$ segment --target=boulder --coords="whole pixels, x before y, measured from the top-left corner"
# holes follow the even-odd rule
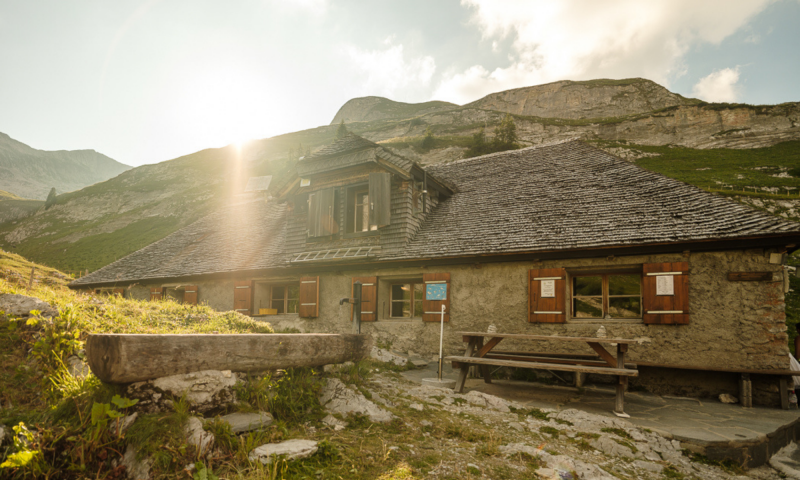
[[[467,393],[464,397],[469,403],[490,408],[502,412],[509,412],[508,403],[507,401],[499,397],[474,390]]]
[[[719,394],[719,399],[722,403],[727,404],[733,404],[738,403],[738,398],[732,395],[728,394]]]
[[[336,413],[345,414],[355,413],[367,415],[372,422],[390,422],[394,417],[391,413],[381,408],[366,398],[360,393],[353,390],[344,385],[341,381],[335,378],[330,378],[322,389],[320,397],[320,404],[330,413]]]
[[[196,417],[190,417],[187,422],[184,428],[184,433],[187,443],[194,446],[200,456],[202,456],[209,452],[214,443],[215,439],[213,434],[204,430],[202,421]]]
[[[6,440],[6,437],[10,436],[10,429],[4,425],[0,424],[0,446],[3,446]]]
[[[160,378],[143,382],[137,382],[129,385],[127,389],[127,397],[141,400],[135,408],[148,413],[167,410],[172,408],[172,399],[178,399],[184,397],[193,410],[202,413],[226,406],[236,401],[234,389],[237,379],[236,375],[229,371],[206,370],[202,371]]]
[[[82,379],[89,375],[91,371],[89,367],[80,357],[76,355],[72,355],[66,359],[66,366],[71,375],[76,378]]]
[[[271,414],[266,412],[261,412],[257,413],[235,413],[227,415],[221,417],[221,419],[230,425],[232,432],[236,434],[264,428],[272,424],[273,422],[273,418]]]
[[[373,347],[371,351],[370,356],[372,358],[383,362],[392,363],[396,365],[403,366],[408,363],[408,359],[402,356],[396,354],[387,350],[376,347]]]
[[[273,457],[283,457],[288,460],[299,459],[308,457],[314,454],[318,450],[317,441],[294,439],[279,443],[267,444],[258,447],[251,451],[248,457],[251,461],[259,461],[263,464],[268,464],[272,462]]]
[[[330,414],[322,419],[322,423],[334,429],[334,431],[339,431],[345,429],[347,425],[347,423],[343,421],[338,419]]]
[[[149,480],[150,476],[150,470],[153,463],[153,459],[149,457],[141,460],[137,460],[137,452],[132,445],[128,445],[122,460],[121,464],[126,467],[126,475],[129,480]]]
[[[60,313],[48,303],[38,298],[17,294],[0,294],[0,312],[19,317],[29,317],[31,311],[35,310],[40,312],[41,316],[46,317],[51,317],[56,316]]]

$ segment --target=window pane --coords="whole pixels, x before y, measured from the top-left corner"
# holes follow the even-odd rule
[[[602,277],[598,276],[588,276],[584,277],[574,277],[574,286],[573,295],[588,296],[602,296]]]
[[[278,314],[280,314],[284,313],[284,300],[282,299],[274,299],[274,297],[271,303],[271,308],[276,309]]]
[[[298,307],[299,303],[298,300],[289,300],[288,303],[288,308],[287,313],[298,313]]]
[[[640,297],[617,297],[609,299],[609,304],[610,316],[613,318],[637,318],[641,317],[641,302]]]
[[[411,284],[396,284],[392,286],[392,300],[411,300]]]
[[[609,295],[639,295],[641,290],[641,279],[640,275],[611,275],[609,278]]]
[[[574,314],[575,318],[603,318],[602,305],[602,297],[576,297],[574,300]]]
[[[299,299],[299,286],[288,286],[288,299],[290,300],[295,299]]]
[[[423,301],[424,300],[420,299],[414,301],[414,317],[421,317],[423,314]]]
[[[391,317],[410,317],[410,301],[393,301],[391,305]]]
[[[424,284],[415,284],[413,285],[414,295],[414,299],[417,301],[421,302],[424,298],[424,294],[425,288]]]
[[[283,286],[273,286],[271,290],[272,299],[271,304],[271,309],[276,309],[278,314],[284,313],[284,306],[285,308],[284,300],[285,290]]]

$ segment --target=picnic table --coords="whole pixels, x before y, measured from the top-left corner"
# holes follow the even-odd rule
[[[461,369],[454,391],[462,393],[470,365],[478,366],[486,383],[491,383],[490,366],[566,371],[577,373],[614,375],[618,377],[616,388],[616,399],[614,413],[620,416],[627,416],[624,412],[624,393],[628,377],[638,376],[638,371],[635,364],[625,363],[625,354],[628,350],[628,345],[637,341],[631,339],[534,335],[473,332],[457,332],[467,344],[466,350],[463,356],[449,356],[444,359],[451,361],[454,369]],[[504,339],[512,339],[520,341],[573,342],[588,344],[598,355],[601,359],[572,358],[552,355],[523,352],[501,352],[492,350]],[[602,344],[616,344],[616,357],[606,349]]]

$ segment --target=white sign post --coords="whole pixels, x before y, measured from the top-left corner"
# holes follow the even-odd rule
[[[438,374],[438,379],[441,383],[442,379],[443,363],[443,328],[445,309],[444,303],[441,307],[440,335],[440,347],[439,351]]]

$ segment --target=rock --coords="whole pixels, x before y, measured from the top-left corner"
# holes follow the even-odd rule
[[[391,413],[382,409],[364,397],[363,395],[348,388],[339,380],[335,378],[330,378],[322,390],[320,397],[320,404],[330,413],[335,413],[346,414],[355,413],[367,415],[372,422],[390,422],[394,417]]]
[[[727,404],[733,404],[738,403],[738,398],[733,396],[734,395],[726,394],[719,394],[719,399],[722,403]]]
[[[170,398],[179,399],[185,395],[185,399],[195,411],[202,413],[225,406],[236,401],[234,389],[237,380],[236,375],[229,371],[206,370],[187,374],[176,375],[143,382],[134,383],[128,386],[127,397],[141,400],[135,408],[148,413],[167,410],[171,408],[172,402]]]
[[[273,423],[273,418],[271,414],[266,412],[260,412],[258,413],[235,413],[227,415],[221,417],[221,419],[230,425],[233,433],[240,433],[265,428]]]
[[[59,314],[58,310],[54,308],[48,303],[37,298],[18,294],[2,294],[0,297],[0,312],[19,317],[29,317],[31,311],[35,310],[39,311],[42,317],[53,317]]]
[[[114,435],[120,435],[124,433],[135,421],[138,417],[138,412],[134,412],[133,414],[120,418],[118,423],[111,420],[109,428],[110,432]]]
[[[663,469],[663,465],[651,462],[639,460],[634,461],[634,463],[637,467],[657,474],[661,473]]]
[[[433,424],[433,423],[427,420],[423,420],[419,423],[423,426],[432,426]]]
[[[295,439],[279,443],[267,444],[258,447],[251,451],[248,457],[252,462],[257,460],[266,465],[272,462],[272,458],[276,456],[281,456],[288,460],[306,458],[314,454],[318,449],[317,442],[309,440]]]
[[[336,431],[339,431],[345,429],[347,425],[347,423],[329,414],[322,419],[322,423],[331,427]]]
[[[410,361],[415,367],[420,368],[426,368],[429,362],[428,361],[421,358],[413,358]]]
[[[414,410],[420,411],[420,412],[424,410],[424,406],[421,404],[417,403],[413,403],[409,405],[409,409],[410,408]]]
[[[373,346],[370,355],[371,358],[384,362],[390,363],[394,363],[396,365],[403,366],[408,363],[408,359],[402,356],[396,354],[387,350],[376,347]]]
[[[507,401],[499,397],[474,390],[467,393],[464,397],[470,403],[487,407],[502,412],[509,412],[508,403]]]
[[[798,447],[797,443],[791,443],[784,447],[774,454],[769,461],[770,465],[787,478],[800,480],[800,450]]]
[[[194,446],[197,450],[199,456],[203,456],[209,452],[214,443],[215,439],[213,434],[204,430],[202,421],[196,417],[190,417],[187,422],[184,428],[184,432],[187,443]]]
[[[77,378],[82,379],[89,375],[91,372],[89,367],[81,358],[76,355],[72,355],[66,359],[66,365],[68,370],[73,377]]]
[[[589,444],[594,448],[601,451],[606,454],[612,456],[631,458],[631,460],[635,456],[631,449],[618,443],[609,437],[603,436],[590,441]]]
[[[540,468],[535,471],[536,477],[543,479],[550,480],[554,478],[558,478],[555,470],[550,468]]]
[[[1,446],[5,443],[6,437],[10,435],[9,434],[10,429],[4,425],[0,424],[0,446]]]
[[[149,474],[153,463],[153,459],[149,457],[141,460],[137,460],[137,452],[132,445],[128,445],[121,462],[126,468],[126,475],[129,480],[149,480]]]

